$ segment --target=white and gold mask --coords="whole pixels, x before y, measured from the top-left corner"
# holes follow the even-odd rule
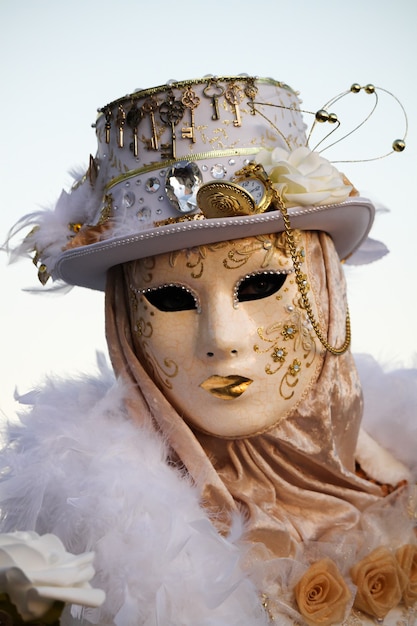
[[[294,408],[318,376],[324,351],[314,332],[302,307],[284,234],[253,237],[164,254],[129,263],[126,267],[128,285],[132,295],[131,318],[134,347],[141,361],[164,394],[188,423],[202,432],[226,438],[245,437],[261,433],[276,424]],[[298,248],[305,251],[304,271],[309,281],[312,307],[317,318],[321,318],[314,287],[314,278],[309,266],[306,234],[297,233]]]

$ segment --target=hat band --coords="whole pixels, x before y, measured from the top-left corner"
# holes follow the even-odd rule
[[[247,148],[237,148],[224,150],[210,151],[198,153],[194,153],[175,159],[171,159],[150,164],[134,170],[130,170],[110,180],[104,188],[106,192],[116,185],[133,177],[168,167],[176,163],[195,161],[226,157],[240,156],[255,155],[260,152],[261,148],[259,147],[249,147]]]

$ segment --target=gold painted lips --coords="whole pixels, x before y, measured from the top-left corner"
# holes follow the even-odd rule
[[[242,376],[232,375],[225,377],[217,375],[213,375],[201,383],[200,387],[207,391],[219,399],[228,400],[232,400],[242,395],[253,381],[253,380]]]

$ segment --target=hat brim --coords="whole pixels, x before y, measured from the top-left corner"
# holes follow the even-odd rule
[[[284,223],[280,211],[273,211],[255,215],[230,217],[180,222],[157,227],[130,235],[126,235],[109,239],[63,252],[57,262],[55,278],[60,279],[69,284],[100,290],[105,290],[107,270],[114,266],[137,259],[200,245],[205,245],[217,242],[284,231]],[[345,260],[358,248],[368,235],[374,218],[375,209],[371,201],[364,198],[355,197],[338,204],[318,206],[295,207],[288,209],[291,227],[302,230],[324,231],[330,235],[341,260]]]

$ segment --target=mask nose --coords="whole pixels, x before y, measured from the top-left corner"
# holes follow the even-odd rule
[[[203,304],[200,316],[199,341],[199,350],[202,357],[212,360],[236,358],[241,357],[249,351],[250,337],[254,331],[254,323],[243,307],[235,309],[229,293],[217,293],[205,307]]]
[[[237,349],[233,349],[233,347],[230,351],[230,355],[233,356],[238,356],[238,352],[239,353]],[[208,357],[210,358],[215,356],[215,352],[211,351],[208,351],[207,354]]]

